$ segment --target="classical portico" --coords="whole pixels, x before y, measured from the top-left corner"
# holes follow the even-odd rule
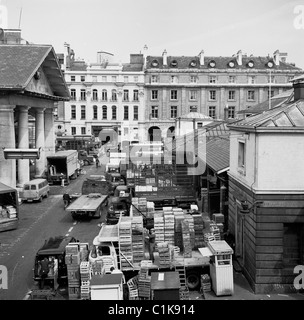
[[[5,184],[14,187],[18,186],[22,187],[24,183],[30,180],[30,159],[23,159],[13,160],[4,158],[3,148],[20,149],[30,149],[30,138],[34,141],[32,148],[40,149],[40,157],[35,162],[35,172],[36,176],[43,176],[46,169],[46,156],[55,152],[54,114],[54,106],[55,102],[69,100],[69,92],[59,65],[56,54],[51,46],[27,45],[0,45],[0,69],[5,71],[1,73],[0,84],[0,181]],[[30,137],[29,130],[29,116],[33,117],[35,125],[34,136]]]

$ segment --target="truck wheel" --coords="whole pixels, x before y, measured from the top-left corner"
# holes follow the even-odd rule
[[[200,278],[198,273],[194,272],[189,272],[186,277],[187,285],[190,290],[193,290],[198,289],[200,282]]]

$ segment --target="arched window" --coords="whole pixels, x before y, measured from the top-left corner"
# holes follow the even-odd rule
[[[116,89],[113,89],[112,92],[112,99],[111,97],[112,101],[117,101],[117,93]]]
[[[94,101],[98,101],[98,93],[97,89],[93,89],[92,93],[93,91],[92,100]]]
[[[107,91],[108,90],[104,89],[102,91],[102,99],[103,101],[107,101]]]
[[[107,106],[102,106],[102,119],[105,119],[106,121],[107,117]]]

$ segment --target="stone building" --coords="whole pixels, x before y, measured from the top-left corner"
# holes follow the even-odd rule
[[[69,92],[59,65],[57,57],[51,45],[42,45],[22,44],[20,30],[15,30],[6,34],[4,29],[4,36],[0,42],[0,68],[1,72],[0,85],[0,181],[5,184],[14,187],[17,185],[21,186],[30,179],[30,159],[5,159],[3,148],[18,149],[37,148],[41,148],[40,157],[35,163],[35,174],[41,176],[46,168],[45,160],[47,155],[55,152],[54,113],[55,103],[69,99]],[[33,143],[30,144],[29,134],[31,130],[30,120],[33,119]],[[10,34],[14,35],[10,39]]]
[[[148,56],[145,51],[145,126],[146,138],[150,137],[149,130],[159,130],[163,138],[168,137],[175,128],[175,119],[191,112],[199,113],[218,120],[225,120],[236,117],[236,113],[241,110],[265,101],[270,97],[291,88],[290,80],[296,75],[303,74],[303,70],[285,61],[287,54],[282,54],[278,50],[271,56],[249,56],[239,51],[233,57],[211,56],[206,56],[202,50],[198,56],[169,56],[165,50],[161,56]]]

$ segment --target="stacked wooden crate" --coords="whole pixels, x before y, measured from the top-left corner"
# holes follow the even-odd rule
[[[133,216],[131,224],[132,232],[132,248],[133,262],[136,263],[142,261],[144,258],[144,236],[143,217],[141,216]]]
[[[154,216],[155,209],[155,205],[154,202],[151,202],[147,201],[147,218],[153,218]]]
[[[210,292],[211,290],[211,283],[210,276],[207,274],[202,274],[201,277],[201,288],[200,290],[203,295],[206,292]]]
[[[80,275],[81,281],[80,294],[80,298],[83,300],[89,300],[90,298],[90,281],[91,277],[90,268],[90,263],[87,261],[82,261],[80,264]]]
[[[171,263],[171,254],[169,244],[166,242],[159,242],[161,243],[157,243],[157,249],[159,256],[159,263],[160,267],[170,267]]]
[[[184,214],[182,209],[180,208],[176,208],[180,210],[177,210],[173,209],[174,217],[175,236],[175,245],[179,247],[181,250],[183,247],[182,228],[182,221],[184,221]]]
[[[195,246],[195,237],[194,224],[194,220],[192,215],[190,214],[185,214],[185,221],[187,221],[189,226],[190,241],[191,247],[192,248],[196,247]]]
[[[132,204],[133,204],[132,208],[133,216],[136,216],[141,215],[138,209],[139,209],[138,206],[138,199],[139,198],[135,197],[133,198],[132,199]]]
[[[170,245],[174,245],[175,243],[175,231],[174,220],[174,216],[172,208],[168,209],[167,208],[163,208],[164,218],[164,241],[168,243]]]
[[[203,218],[201,214],[195,214],[194,216],[193,214],[194,228],[195,240],[195,244],[194,249],[196,249],[204,246],[204,233],[203,235],[204,223]]]
[[[221,235],[220,230],[216,223],[212,220],[210,224],[210,231],[214,236],[216,241],[217,240],[221,240]]]
[[[79,299],[80,297],[80,256],[79,245],[77,244],[70,244],[66,246],[66,249],[65,262],[67,266],[68,286],[68,292],[69,298],[70,300]]]
[[[132,263],[132,244],[131,223],[131,219],[128,217],[121,217],[121,219],[119,225],[119,249],[122,254],[120,258],[121,265],[121,269],[130,267],[130,265],[128,262]]]
[[[191,258],[192,256],[192,252],[191,239],[190,235],[189,222],[187,221],[183,221],[182,224],[182,228],[183,246],[183,254],[185,258]]]
[[[147,199],[145,198],[138,198],[138,206],[139,210],[143,213],[142,214],[146,215],[147,209]]]
[[[141,268],[138,277],[138,297],[145,300],[149,300],[150,299],[151,291],[151,276],[148,275],[148,268]]]
[[[155,213],[154,216],[154,224],[155,236],[155,240],[156,244],[162,242],[164,242],[164,221],[163,212],[159,212],[161,213]]]

